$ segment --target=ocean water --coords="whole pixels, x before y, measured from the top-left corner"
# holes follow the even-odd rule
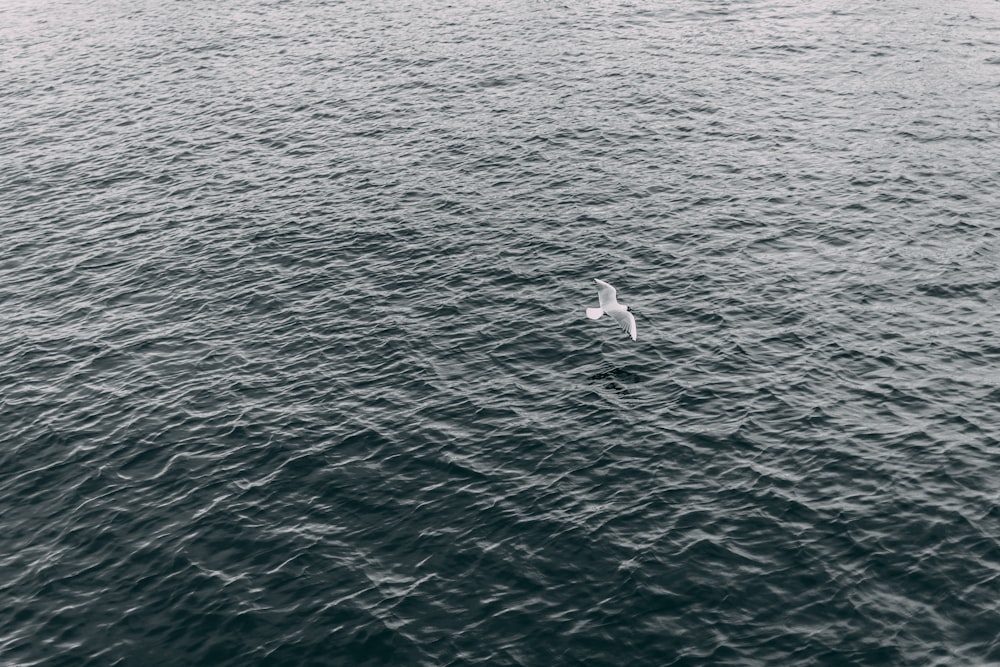
[[[0,14],[0,665],[1000,665],[1000,3],[988,0],[573,2],[428,2],[4,0]],[[637,312],[638,342],[583,310],[598,303],[593,278],[607,279]]]

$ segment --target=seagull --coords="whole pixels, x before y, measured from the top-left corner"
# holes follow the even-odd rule
[[[586,309],[587,318],[596,320],[606,313],[612,317],[625,332],[629,334],[633,341],[637,340],[636,325],[635,319],[628,306],[617,302],[615,288],[609,284],[599,279],[594,279],[597,285],[600,307]]]

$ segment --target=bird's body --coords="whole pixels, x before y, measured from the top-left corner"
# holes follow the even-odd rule
[[[599,279],[595,279],[598,289],[600,308],[587,308],[587,316],[591,319],[599,319],[602,315],[607,314],[612,317],[625,332],[635,341],[637,336],[635,319],[627,305],[618,303],[615,288],[609,284]]]

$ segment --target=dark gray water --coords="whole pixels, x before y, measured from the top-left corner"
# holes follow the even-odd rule
[[[3,2],[0,29],[0,664],[14,665],[983,665],[1000,659],[1000,3],[963,1],[572,3],[155,2]],[[609,280],[638,312],[638,342],[583,312],[597,303],[593,277]]]

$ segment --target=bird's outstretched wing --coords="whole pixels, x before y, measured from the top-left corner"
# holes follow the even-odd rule
[[[632,313],[625,309],[621,309],[609,313],[619,325],[621,329],[629,335],[633,341],[637,341],[637,334],[635,318]]]
[[[609,284],[599,279],[594,279],[597,285],[599,301],[601,308],[606,310],[610,306],[617,303],[615,288]]]

